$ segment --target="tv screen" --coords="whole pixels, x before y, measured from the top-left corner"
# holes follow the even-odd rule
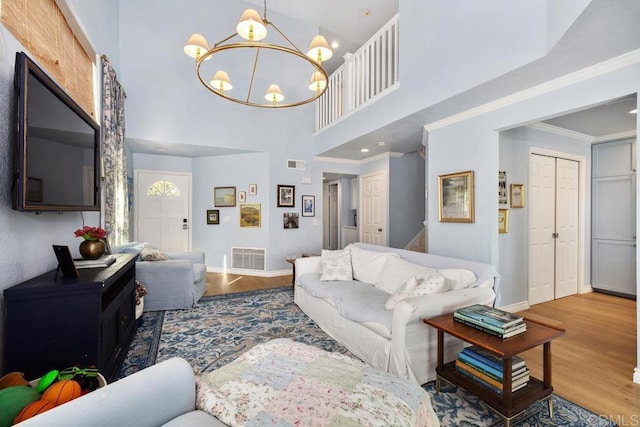
[[[100,128],[90,116],[59,86],[22,51],[16,55],[16,88],[18,99],[18,146],[16,152],[16,182],[14,188],[14,209],[21,211],[87,211],[100,209],[99,185],[100,161]]]

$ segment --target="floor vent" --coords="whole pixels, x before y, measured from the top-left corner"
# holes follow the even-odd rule
[[[263,248],[252,248],[232,247],[232,269],[238,269],[257,270],[264,271],[266,268],[266,250]]]
[[[304,170],[305,168],[305,162],[300,160],[287,160],[287,168],[289,169],[293,169]]]

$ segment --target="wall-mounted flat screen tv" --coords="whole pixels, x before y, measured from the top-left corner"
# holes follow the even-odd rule
[[[13,193],[13,208],[20,211],[94,211],[100,209],[100,127],[63,89],[23,52],[17,52],[15,85],[18,102],[18,132]]]

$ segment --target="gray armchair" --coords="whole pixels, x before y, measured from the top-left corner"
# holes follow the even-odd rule
[[[204,252],[169,252],[165,254],[169,259],[158,261],[148,261],[138,260],[136,264],[136,277],[149,293],[144,297],[144,311],[154,311],[193,308],[204,293],[206,285],[206,269]],[[133,242],[124,245],[112,247],[112,253],[140,253],[145,245],[137,242]]]

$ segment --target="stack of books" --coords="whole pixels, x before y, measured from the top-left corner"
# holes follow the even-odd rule
[[[465,348],[459,355],[455,363],[457,371],[497,393],[502,395],[503,389],[503,359],[485,350],[475,346]],[[522,358],[515,356],[512,359],[512,391],[515,391],[526,386],[530,377],[530,372]]]
[[[112,264],[116,261],[116,257],[112,254],[110,255],[104,255],[99,258],[94,260],[84,259],[75,259],[74,262],[76,269],[101,268],[106,267]]]
[[[483,305],[478,304],[458,309],[454,313],[454,320],[460,322],[504,339],[525,332],[527,327],[522,317],[499,309]]]

